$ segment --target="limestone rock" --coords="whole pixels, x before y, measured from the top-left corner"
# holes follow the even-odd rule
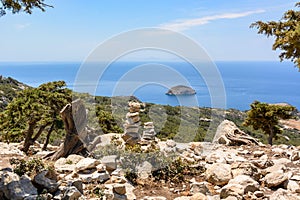
[[[148,161],[144,161],[142,164],[137,167],[137,173],[138,177],[142,179],[146,179],[149,178],[149,177],[151,174],[153,166]]]
[[[260,174],[259,170],[251,163],[247,162],[237,162],[232,164],[231,163],[231,168],[232,174],[234,178],[240,175],[246,175],[252,177],[257,181],[259,180],[261,175]]]
[[[190,184],[190,189],[191,187],[190,191],[192,195],[193,194],[201,193],[205,195],[210,194],[209,188],[208,187],[209,183],[207,182],[194,182]]]
[[[228,184],[222,188],[220,195],[221,199],[224,199],[228,197],[233,196],[239,199],[242,199],[242,197],[244,193],[244,187],[242,185],[238,184]]]
[[[213,184],[218,185],[222,185],[220,186],[227,184],[232,177],[231,172],[231,168],[229,164],[218,163],[214,163],[205,171],[207,181]]]
[[[80,199],[78,198],[82,196],[82,195],[78,189],[76,187],[72,186],[71,187],[67,187],[63,195],[62,200],[75,200]]]
[[[300,186],[297,182],[292,180],[289,180],[285,182],[285,187],[288,191],[295,192],[300,192]]]
[[[37,194],[37,190],[32,184],[30,178],[25,175],[20,178],[17,174],[7,171],[3,172],[0,172],[0,197],[4,199],[4,197],[7,199],[21,200],[28,196],[38,195]]]
[[[84,157],[79,155],[72,154],[65,158],[60,158],[55,162],[54,166],[56,171],[64,173],[65,172],[73,172],[75,169],[77,163],[82,159],[84,159]]]
[[[100,164],[100,161],[92,158],[83,158],[85,159],[81,159],[76,165],[75,169],[76,171],[80,171],[90,169],[96,168],[97,165]]]
[[[300,197],[295,194],[292,194],[286,190],[279,188],[281,189],[279,189],[272,194],[269,199],[270,200],[300,200]]]
[[[260,157],[259,160],[257,160],[253,161],[253,164],[261,169],[265,169],[266,168],[274,165],[273,161],[269,159],[270,158],[266,155],[264,155]]]
[[[78,173],[79,180],[80,179],[81,179],[83,183],[91,183],[93,182],[102,183],[106,181],[110,178],[109,174],[106,172],[102,172],[100,173],[96,171],[90,174]]]
[[[205,194],[199,193],[197,193],[193,195],[190,199],[191,200],[208,200],[208,199]]]
[[[101,159],[101,163],[107,167],[105,168],[109,171],[114,171],[117,167],[117,163],[116,158],[117,160],[117,155],[111,155],[109,156],[105,156]]]
[[[242,186],[243,188],[243,194],[247,194],[249,192],[254,192],[260,189],[260,184],[256,181],[251,178],[251,177],[244,175],[239,175],[232,179],[230,180],[228,184],[238,184]]]
[[[45,170],[35,176],[33,180],[33,181],[38,187],[41,191],[44,189],[46,189],[48,192],[53,193],[58,189],[59,185],[56,181],[47,177],[48,175],[49,170]]]
[[[152,196],[152,197],[147,196],[142,199],[143,200],[167,200],[167,198],[166,197],[158,196],[154,196],[156,197]]]
[[[276,187],[280,185],[286,181],[288,180],[288,176],[281,170],[273,172],[272,172],[266,175],[264,179],[266,186],[270,188]]]

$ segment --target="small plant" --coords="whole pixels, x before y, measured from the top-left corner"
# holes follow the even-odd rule
[[[66,164],[70,164],[69,165],[73,164],[73,161],[68,159],[66,160]]]
[[[170,163],[152,172],[152,175],[157,181],[162,180],[166,181],[167,182],[179,183],[184,181],[184,177],[187,175],[191,175],[193,176],[198,175],[204,172],[204,169],[197,167],[192,166],[189,164],[185,162],[179,157],[178,157],[175,159]]]
[[[98,186],[96,186],[92,191],[92,193],[96,196],[100,198],[100,200],[104,199],[105,195],[104,193],[104,189]]]
[[[29,176],[30,176],[33,174],[35,174],[45,169],[45,166],[42,160],[40,159],[31,159],[27,160],[23,159],[12,158],[11,160],[10,158],[10,164],[14,166],[14,173],[19,174],[17,175],[21,176],[25,174]]]

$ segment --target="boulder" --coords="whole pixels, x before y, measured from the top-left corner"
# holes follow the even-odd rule
[[[126,186],[123,184],[114,184],[113,187],[113,192],[118,194],[121,195],[125,195],[126,193]]]
[[[209,188],[208,187],[209,183],[207,182],[194,182],[190,184],[190,193],[193,194],[201,193],[205,195],[210,194]]]
[[[265,185],[270,188],[277,187],[282,184],[286,181],[288,180],[288,176],[281,170],[273,172],[272,172],[268,174],[264,177]]]
[[[75,200],[79,199],[82,195],[78,189],[74,186],[69,186],[71,187],[67,187],[63,195],[62,200]]]
[[[247,162],[236,162],[231,164],[231,168],[232,174],[234,178],[240,175],[246,175],[251,177],[255,180],[258,181],[261,177],[259,170],[251,163]]]
[[[247,194],[249,192],[254,192],[259,190],[260,186],[260,184],[256,181],[254,180],[250,177],[246,175],[239,175],[232,179],[230,180],[228,184],[237,184],[242,186],[243,188],[243,194]]]
[[[228,164],[219,163],[215,163],[208,167],[205,173],[207,181],[215,185],[217,185],[221,186],[227,184],[232,177],[231,170],[231,166]]]
[[[259,145],[260,143],[254,138],[245,133],[238,128],[233,122],[228,120],[224,120],[218,127],[214,138],[213,141],[215,143],[223,144],[228,145],[237,145],[235,146],[244,145]]]
[[[8,199],[21,200],[28,196],[33,196],[38,194],[37,189],[33,186],[29,177],[25,175],[24,174],[21,178],[16,174],[12,172],[6,171],[4,172],[0,172],[0,195],[1,199]]]
[[[155,196],[149,197],[151,196],[147,196],[142,199],[143,200],[167,200],[167,198],[165,197],[159,196]]]
[[[91,183],[93,182],[102,183],[106,181],[110,178],[109,174],[106,172],[102,172],[100,173],[96,171],[90,174],[80,173],[78,173],[79,180],[80,179],[81,179],[83,183]]]
[[[222,188],[221,191],[220,195],[221,199],[223,199],[227,198],[231,196],[235,197],[239,199],[242,199],[242,197],[244,193],[244,187],[242,185],[238,184],[228,184]]]
[[[284,187],[286,189],[289,191],[294,192],[299,192],[300,194],[300,186],[297,182],[292,180],[289,180],[285,182]]]
[[[40,191],[43,191],[45,188],[48,192],[52,193],[55,193],[57,190],[59,186],[59,185],[55,180],[48,178],[50,174],[48,170],[45,170],[35,176],[33,180],[34,183]]]
[[[74,154],[70,154],[67,158],[60,158],[55,162],[54,166],[56,171],[59,172],[63,172],[61,173],[68,172],[73,172],[75,169],[76,165],[80,160],[84,159],[84,157],[79,155]]]
[[[147,161],[145,161],[137,167],[137,174],[139,178],[144,179],[150,178],[148,177],[151,175],[153,167],[152,164]]]
[[[281,189],[279,189],[272,194],[269,199],[270,200],[300,200],[300,199],[299,195],[298,197],[297,194],[292,194],[288,191],[280,188]]]
[[[175,86],[169,89],[166,94],[169,95],[173,96],[176,95],[176,96],[183,95],[195,95],[196,93],[196,91],[192,88],[187,86],[181,85],[177,85],[179,86]]]
[[[100,161],[92,158],[83,158],[85,159],[81,159],[76,165],[75,169],[76,171],[80,171],[90,169],[96,168],[97,165],[100,164]]]
[[[197,193],[193,195],[190,199],[191,200],[208,200],[208,199],[205,194],[199,193]]]
[[[109,156],[105,156],[101,159],[101,163],[107,167],[105,168],[109,171],[114,171],[117,167],[117,162],[116,160],[118,156],[116,155],[111,155]]]

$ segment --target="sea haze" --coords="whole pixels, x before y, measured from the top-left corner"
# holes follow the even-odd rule
[[[92,94],[105,96],[126,95],[134,95],[144,102],[148,102],[162,104],[195,106],[208,107],[212,106],[211,100],[220,94],[210,94],[210,89],[205,82],[206,77],[202,77],[194,67],[188,63],[180,62],[119,62],[113,63],[105,69],[104,73],[95,80],[89,79],[92,74],[104,69],[102,65],[95,63],[91,64],[88,69],[90,74],[86,74],[86,81],[82,81],[78,82],[77,76],[82,63],[61,62],[33,63],[20,63],[0,62],[0,74],[6,77],[11,77],[32,86],[37,86],[46,82],[58,80],[63,80],[67,82],[69,88],[82,92],[88,92]],[[300,109],[300,74],[293,64],[289,62],[215,62],[224,84],[226,99],[226,108],[233,108],[243,110],[248,110],[251,103],[256,100],[273,103],[286,102]],[[195,89],[197,93],[196,96],[177,97],[165,95],[168,87],[186,83]],[[210,85],[210,87],[223,87],[219,85]]]

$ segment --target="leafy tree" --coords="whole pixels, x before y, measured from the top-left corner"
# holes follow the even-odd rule
[[[50,127],[47,133],[46,146],[49,141],[49,137],[55,126],[60,119],[59,114],[60,110],[69,102],[71,101],[71,90],[65,88],[66,85],[64,81],[57,81],[43,84],[36,88],[28,88],[20,92],[16,98],[8,105],[5,111],[1,114],[0,129],[3,133],[7,141],[19,141],[24,138],[25,138],[23,149],[24,152],[28,152],[29,148],[41,135],[46,129],[46,127]]]
[[[278,125],[280,119],[288,119],[292,118],[292,113],[295,109],[295,107],[287,105],[279,105],[263,103],[256,101],[255,102],[251,104],[251,108],[252,109],[247,112],[247,117],[244,122],[245,127],[246,126],[252,126],[256,130],[261,129],[264,133],[268,135],[268,142],[271,146],[274,138],[276,138],[276,135],[281,133],[282,131]]]
[[[277,22],[275,21],[266,22],[258,21],[250,25],[251,28],[256,27],[258,30],[258,34],[263,34],[267,35],[267,37],[271,36],[275,36],[275,41],[273,45],[273,51],[278,49],[282,51],[279,57],[282,62],[285,59],[293,61],[298,67],[300,70],[300,11],[292,10],[288,10],[290,11],[285,12],[281,20]],[[295,6],[300,8],[300,1]]]
[[[99,124],[104,134],[109,133],[122,133],[123,131],[118,125],[115,119],[110,111],[106,110],[105,106],[99,105],[96,108],[96,115],[98,119]]]
[[[13,14],[18,13],[22,11],[29,14],[32,14],[32,10],[35,8],[37,8],[44,12],[46,7],[51,7],[53,6],[44,3],[44,0],[1,0],[0,3],[3,5],[1,6],[0,7],[0,16],[1,16],[5,15],[7,10],[11,11]]]

